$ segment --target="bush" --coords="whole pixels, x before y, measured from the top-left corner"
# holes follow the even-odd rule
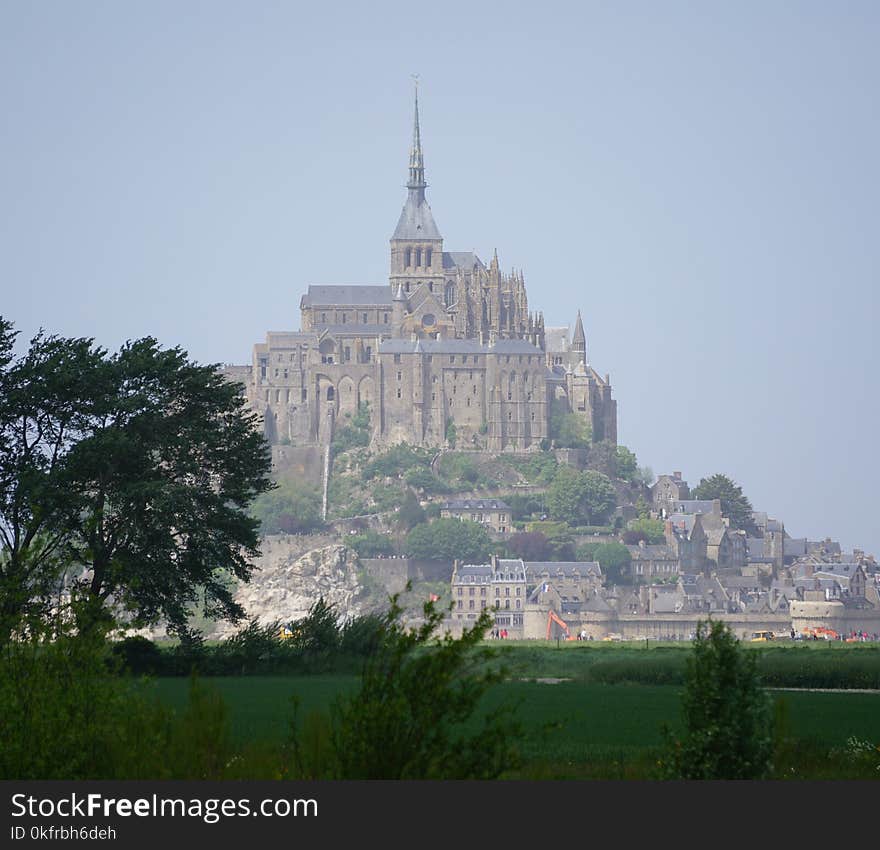
[[[291,479],[282,479],[276,488],[257,497],[251,505],[251,515],[260,521],[262,534],[297,533],[304,533],[321,527],[321,496],[317,488]]]
[[[682,705],[684,729],[682,739],[674,739],[666,732],[669,748],[667,770],[672,777],[684,779],[762,779],[770,773],[773,749],[772,715],[768,698],[761,687],[756,668],[757,655],[744,651],[726,623],[717,622],[698,622],[692,657],[688,661]]]
[[[122,669],[135,675],[158,675],[163,669],[163,660],[161,650],[153,641],[141,636],[130,636],[112,645],[111,652],[114,659],[118,662]]]
[[[429,450],[411,446],[405,443],[401,443],[393,446],[364,465],[363,470],[363,477],[367,480],[377,477],[400,477],[408,470],[414,467],[420,467],[429,468],[433,455]]]
[[[389,537],[374,531],[365,531],[353,537],[348,541],[348,545],[356,551],[359,557],[364,558],[374,558],[383,555],[389,555],[394,553],[395,549],[393,544]]]
[[[358,693],[337,700],[329,719],[311,715],[301,731],[294,722],[289,749],[300,777],[343,779],[494,779],[519,763],[515,747],[523,732],[509,707],[485,714],[480,727],[474,729],[474,715],[488,688],[502,680],[504,671],[490,665],[495,653],[480,644],[493,619],[487,610],[458,638],[435,636],[443,624],[443,614],[428,602],[424,607],[424,624],[408,631],[400,623],[401,610],[395,596],[390,610],[381,622],[376,650],[367,660]]]
[[[471,563],[481,563],[487,559],[491,550],[492,542],[487,531],[483,526],[473,522],[447,518],[416,526],[407,536],[406,551],[410,556],[421,559],[451,561],[457,559]]]

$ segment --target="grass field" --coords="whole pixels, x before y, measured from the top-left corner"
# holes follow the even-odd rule
[[[503,704],[514,704],[526,733],[522,746],[523,766],[513,775],[529,778],[645,778],[651,776],[663,743],[662,726],[678,727],[680,685],[606,684],[574,680],[550,684],[531,681],[510,680],[493,688],[482,708],[488,712]],[[880,693],[832,693],[771,691],[774,700],[782,702],[783,730],[790,743],[780,758],[780,770],[799,778],[839,778],[846,768],[845,760],[832,756],[851,736],[880,743]],[[240,743],[274,746],[283,742],[292,716],[291,697],[300,699],[302,718],[312,710],[326,711],[337,695],[357,687],[356,676],[310,676],[306,677],[219,677],[206,680],[222,694],[230,712],[233,734]],[[158,679],[155,684],[159,698],[173,706],[182,707],[187,697],[188,681],[179,679]]]

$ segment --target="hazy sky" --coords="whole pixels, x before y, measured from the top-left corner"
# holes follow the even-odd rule
[[[309,283],[380,283],[388,279],[389,239],[403,203],[411,128],[411,73],[421,74],[422,137],[432,209],[448,250],[472,250],[524,271],[532,309],[543,309],[548,325],[571,323],[582,308],[591,364],[611,377],[619,408],[619,438],[657,473],[681,470],[692,485],[718,471],[740,482],[755,507],[783,520],[792,536],[830,537],[880,554],[876,505],[878,396],[877,351],[880,167],[880,4],[811,2],[424,3],[162,2],[0,2],[0,309],[27,338],[40,326],[61,335],[90,336],[109,348],[145,334],[184,348],[198,361],[244,363],[266,331],[299,328],[299,299]]]

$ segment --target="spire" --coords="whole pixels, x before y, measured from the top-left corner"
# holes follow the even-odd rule
[[[415,83],[413,139],[410,154],[408,189],[412,192],[417,192],[419,201],[424,199],[424,190],[427,185],[425,181],[423,155],[421,147],[418,102],[418,79],[416,76]]]
[[[586,361],[586,340],[580,310],[578,310],[576,323],[572,343],[572,350],[582,355],[581,360]]]
[[[398,288],[393,298],[393,301],[404,302],[408,301],[404,292],[402,283],[398,283]]]
[[[421,147],[418,102],[418,90],[416,82],[414,113],[413,138],[409,163],[408,196],[393,236],[391,240],[442,240],[441,236],[425,198],[425,191],[427,184],[425,180],[423,155]]]

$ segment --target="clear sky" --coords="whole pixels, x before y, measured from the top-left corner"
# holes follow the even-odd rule
[[[582,308],[592,366],[611,377],[619,408],[619,438],[657,473],[681,470],[692,485],[718,471],[735,478],[755,507],[783,520],[792,536],[830,537],[880,554],[877,514],[878,343],[880,3],[872,2],[415,2],[35,2],[0,0],[0,310],[28,338],[40,326],[61,335],[92,336],[107,348],[149,334],[202,362],[245,362],[265,331],[299,328],[299,298],[309,283],[382,283],[388,274],[388,242],[403,203],[411,128],[411,73],[421,74],[420,104],[429,201],[448,250],[475,250],[486,260],[497,247],[503,268],[523,268],[532,309],[543,309],[548,325],[571,323]]]

